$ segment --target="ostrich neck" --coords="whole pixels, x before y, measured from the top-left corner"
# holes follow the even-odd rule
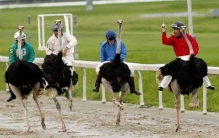
[[[61,27],[62,26],[58,25],[58,38],[59,46],[59,50],[62,50],[62,46],[61,35]]]
[[[18,47],[19,55],[19,59],[22,60],[23,59],[22,52],[21,44],[22,38],[22,31],[20,29],[19,33],[18,42]]]
[[[184,34],[183,32],[183,35],[189,48],[190,54],[194,54],[193,48],[191,43],[188,39],[186,33]]]
[[[121,48],[121,26],[119,26],[119,31],[118,35],[117,42],[116,54],[120,54]]]

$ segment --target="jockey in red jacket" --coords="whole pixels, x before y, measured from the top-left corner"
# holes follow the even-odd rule
[[[161,27],[162,31],[162,44],[170,46],[172,46],[174,50],[175,54],[178,57],[176,58],[180,58],[183,60],[189,60],[190,54],[189,48],[187,43],[180,30],[181,27],[186,25],[183,24],[185,23],[179,22],[175,22],[175,23],[171,25],[172,29],[173,29],[174,35],[172,35],[168,38],[166,35],[166,25],[164,24],[163,23]],[[194,37],[193,38],[190,34],[186,33],[186,37],[187,36],[189,40],[192,45],[192,46],[194,53],[195,57],[198,54],[199,48],[198,44]],[[158,88],[159,91],[161,91],[168,86],[172,79],[172,76],[168,75],[166,76],[164,76],[164,77]],[[215,87],[211,85],[210,81],[206,75],[203,79],[204,86],[208,88],[209,89],[214,90],[215,88]]]

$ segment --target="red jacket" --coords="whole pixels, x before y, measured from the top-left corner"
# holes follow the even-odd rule
[[[174,51],[176,56],[178,57],[179,56],[189,55],[190,53],[189,48],[184,37],[183,36],[179,38],[178,38],[173,35],[172,35],[168,38],[167,39],[166,32],[163,32],[162,35],[162,44],[166,45],[173,46]],[[192,45],[194,53],[194,55],[197,55],[199,50],[199,47],[197,42],[190,34],[186,33],[187,37]]]

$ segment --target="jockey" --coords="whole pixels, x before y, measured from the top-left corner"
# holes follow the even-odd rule
[[[75,73],[74,71],[74,68],[72,66],[73,61],[74,63],[73,51],[74,53],[74,48],[78,43],[78,42],[74,36],[66,33],[63,33],[63,28],[64,28],[61,24],[61,40],[62,44],[61,48],[63,49],[62,54],[63,55],[62,59],[63,63],[67,65],[71,71],[71,74],[73,78]],[[58,54],[58,53],[60,49],[58,37],[58,27],[55,22],[52,26],[53,35],[49,38],[47,42],[46,55],[54,54]],[[73,85],[76,85],[77,82],[74,82],[74,78],[73,80]]]
[[[28,62],[33,62],[35,59],[35,52],[31,44],[27,42],[25,42],[26,36],[26,34],[22,33],[21,40],[22,38],[21,47],[23,56],[22,60]],[[10,45],[9,52],[10,52],[9,55],[9,62],[12,63],[19,60],[18,53],[18,42],[19,32],[16,32],[14,35],[15,42],[11,47]]]
[[[190,54],[189,48],[184,37],[183,36],[180,30],[182,28],[180,27],[185,27],[184,23],[178,21],[171,25],[172,29],[173,29],[174,35],[172,35],[168,38],[167,39],[166,32],[166,25],[164,24],[163,23],[161,27],[162,31],[162,44],[172,46],[174,50],[176,56],[181,59],[185,61],[189,60]],[[196,56],[198,54],[199,48],[198,44],[194,37],[193,38],[190,34],[186,33],[186,35],[188,38],[192,46],[194,52],[194,56]],[[172,79],[172,76],[170,75],[166,75],[168,76],[164,76],[164,77],[158,88],[159,91],[161,91],[168,86]],[[212,90],[215,90],[215,87],[211,85],[210,81],[206,75],[204,78],[203,76],[203,82],[205,87]]]
[[[21,39],[22,39],[21,45],[22,55],[23,53],[22,60],[28,62],[33,62],[35,59],[35,52],[31,44],[27,42],[25,42],[26,36],[26,34],[22,33]],[[11,47],[10,45],[9,52],[9,62],[12,63],[18,61],[19,59],[18,52],[19,54],[18,47],[18,42],[19,32],[16,32],[14,35],[15,42]],[[14,99],[16,99],[16,97],[13,92],[12,93],[10,89],[11,96],[7,101],[9,102],[13,100]]]
[[[108,39],[99,45],[101,46],[100,55],[101,63],[98,65],[96,69],[97,77],[95,85],[95,88],[92,90],[95,92],[99,92],[99,89],[101,81],[101,76],[99,74],[99,69],[104,63],[112,61],[115,57],[116,53],[116,48],[117,44],[116,33],[114,31],[110,30],[106,32],[106,39]],[[141,95],[141,93],[135,90],[134,77],[134,71],[133,67],[127,64],[127,67],[128,65],[130,71],[131,71],[129,83],[130,91],[130,93],[133,93],[137,95]],[[125,44],[121,41],[121,49],[120,60],[124,62],[124,60],[126,56],[126,48]]]

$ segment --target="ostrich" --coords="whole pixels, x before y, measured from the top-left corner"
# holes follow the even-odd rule
[[[60,95],[65,93],[65,97],[69,100],[69,107],[71,111],[72,109],[72,97],[71,93],[73,85],[72,79],[71,72],[69,68],[66,64],[64,64],[62,60],[61,35],[61,22],[60,20],[56,20],[55,23],[57,24],[58,28],[58,38],[59,42],[60,50],[57,55],[54,54],[48,55],[44,58],[44,62],[42,65],[43,73],[45,78],[48,83],[46,89],[48,93],[50,98],[54,100],[57,109],[59,113],[60,120],[62,124],[62,130],[63,132],[66,131],[66,127],[64,122],[62,118],[61,109],[61,107],[57,99],[56,98],[57,94]]]
[[[19,32],[18,44],[19,56],[19,61],[13,62],[9,67],[5,73],[5,79],[11,91],[15,94],[17,98],[20,102],[23,107],[25,118],[26,116],[26,121],[28,129],[29,132],[30,128],[27,111],[27,109],[23,101],[23,100],[28,98],[28,96],[33,89],[33,98],[39,110],[41,117],[41,124],[43,129],[46,129],[46,126],[44,122],[44,117],[37,100],[38,96],[42,95],[43,92],[42,91],[44,87],[43,84],[45,83],[43,79],[43,74],[40,68],[36,64],[29,62],[24,61],[22,60],[21,41],[21,35],[24,28],[23,26],[18,26]]]
[[[113,103],[119,107],[116,124],[118,126],[120,122],[121,110],[123,110],[123,104],[122,106],[123,98],[124,96],[126,91],[128,91],[129,86],[128,82],[130,77],[130,73],[131,73],[127,65],[120,60],[120,48],[121,34],[121,30],[123,21],[122,20],[118,20],[117,22],[119,30],[118,34],[117,45],[116,53],[115,57],[113,61],[109,61],[103,64],[100,68],[99,73],[102,77],[101,81],[102,83],[102,84],[110,94],[112,98]],[[118,92],[121,91],[121,94],[118,101],[116,99],[114,95],[114,92]]]
[[[176,59],[172,61],[164,66],[160,68],[156,74],[156,81],[159,85],[161,81],[165,75],[169,75],[173,76],[169,86],[170,91],[172,91],[174,95],[175,101],[176,114],[177,122],[176,132],[178,132],[180,128],[179,117],[179,95],[181,94],[186,95],[184,94],[190,95],[188,94],[192,93],[192,97],[190,102],[189,104],[191,108],[196,106],[197,108],[199,105],[199,101],[195,102],[197,93],[200,86],[201,87],[203,83],[203,77],[207,75],[207,65],[204,60],[200,59],[202,58],[195,57],[193,53],[194,53],[190,42],[185,34],[186,29],[183,25],[183,27],[181,27],[183,36],[185,39],[189,47],[190,53],[190,57],[188,61],[185,61],[180,59]]]

